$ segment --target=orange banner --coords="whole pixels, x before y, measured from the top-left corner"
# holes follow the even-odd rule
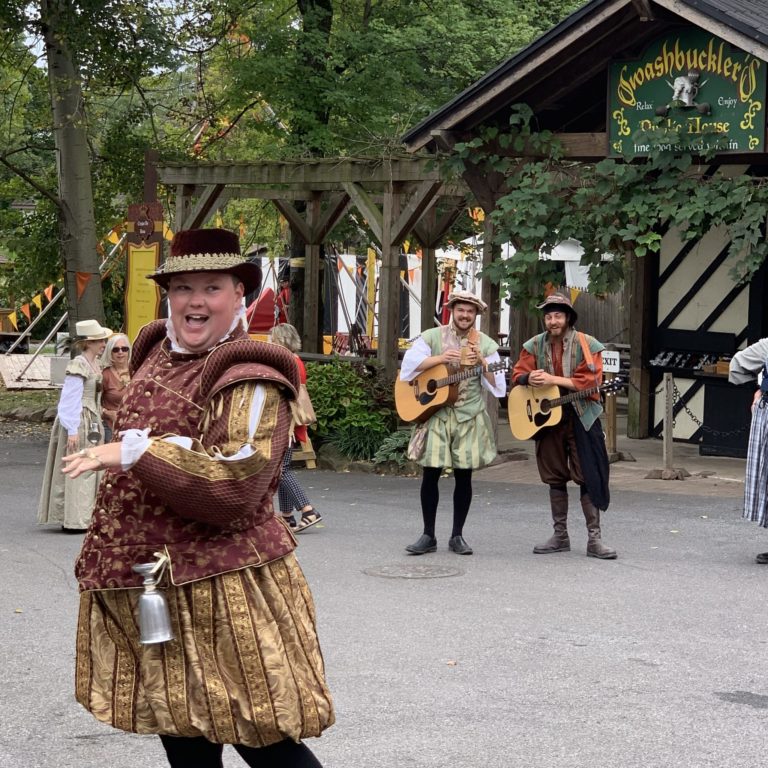
[[[92,274],[87,272],[75,272],[76,280],[76,290],[77,300],[80,300],[88,285],[92,277]]]
[[[50,285],[44,289],[44,294],[49,302],[51,301],[53,294],[54,289],[54,285],[52,284]]]
[[[31,314],[30,307],[28,303],[25,304],[24,304],[20,307],[20,311],[25,315],[28,321],[31,321]]]

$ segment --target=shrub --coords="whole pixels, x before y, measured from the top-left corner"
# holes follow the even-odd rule
[[[408,460],[407,455],[407,450],[411,435],[411,430],[397,430],[384,439],[373,458],[374,463],[379,464],[394,462],[400,467],[404,467]]]
[[[393,405],[393,390],[380,369],[339,360],[327,364],[309,363],[307,367],[307,386],[317,417],[317,423],[311,428],[313,435],[332,444],[344,455],[355,460],[370,460],[396,426],[397,420]]]

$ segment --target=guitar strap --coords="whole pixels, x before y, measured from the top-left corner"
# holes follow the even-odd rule
[[[591,351],[587,342],[585,334],[581,332],[577,332],[579,340],[588,370],[592,373],[595,373],[596,369]]]

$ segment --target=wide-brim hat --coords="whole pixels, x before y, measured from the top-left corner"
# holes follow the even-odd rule
[[[79,321],[76,324],[76,336],[80,339],[87,341],[105,340],[111,336],[112,332],[109,328],[103,327],[94,319]]]
[[[546,313],[552,311],[563,311],[571,316],[574,325],[578,316],[572,305],[571,299],[561,293],[553,293],[545,298],[543,302],[537,305],[537,308],[542,310]]]
[[[170,253],[158,271],[147,276],[166,290],[173,275],[189,273],[220,272],[234,275],[244,284],[246,293],[258,291],[261,285],[262,273],[259,265],[245,260],[241,254],[239,240],[237,234],[229,230],[217,228],[182,230],[176,233],[171,243]]]
[[[465,290],[455,290],[449,294],[448,298],[445,305],[448,308],[452,307],[454,303],[467,303],[475,306],[482,315],[487,309],[487,304],[481,299],[469,291]]]

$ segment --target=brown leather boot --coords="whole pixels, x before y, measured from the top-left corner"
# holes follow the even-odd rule
[[[581,503],[585,518],[588,532],[587,556],[602,559],[617,559],[617,551],[605,545],[601,542],[600,512],[593,504],[588,494],[584,494],[581,498]]]
[[[545,554],[566,551],[570,551],[570,543],[567,531],[568,496],[567,492],[559,489],[550,488],[550,500],[554,529],[554,533],[547,541],[540,545],[536,545],[533,550],[534,554]]]

